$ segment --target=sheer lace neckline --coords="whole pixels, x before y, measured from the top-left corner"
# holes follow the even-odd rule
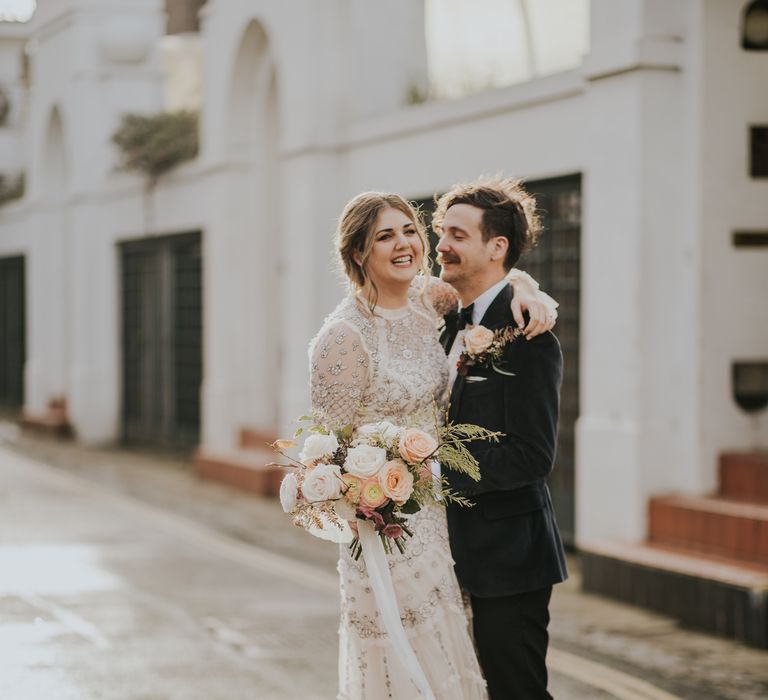
[[[404,305],[397,308],[386,308],[378,306],[375,307],[375,314],[389,320],[394,320],[402,318],[408,314],[410,307],[410,302],[408,302]]]
[[[374,306],[373,313],[373,317],[380,317],[389,320],[396,320],[401,319],[408,315],[411,305],[410,299],[404,305],[396,308],[386,308],[378,305]],[[370,311],[365,300],[358,296],[354,299],[357,303],[358,307],[362,306],[366,314],[369,315]]]

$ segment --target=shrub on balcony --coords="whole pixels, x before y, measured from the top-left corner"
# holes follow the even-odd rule
[[[194,158],[198,151],[198,114],[188,111],[166,112],[148,116],[131,114],[125,116],[112,138],[122,153],[121,165],[123,169],[139,171],[148,176],[151,185],[158,177],[184,162]]]
[[[25,176],[23,172],[15,175],[0,174],[0,206],[14,200],[20,199],[24,195],[25,189]]]

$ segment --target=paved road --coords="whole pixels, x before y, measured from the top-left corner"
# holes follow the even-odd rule
[[[272,501],[253,499],[199,482],[181,469],[166,469],[124,453],[87,453],[77,448],[26,444],[0,450],[0,698],[11,700],[129,699],[153,700],[334,698],[336,670],[337,593],[332,548],[324,549],[288,527]],[[574,581],[558,589],[553,605],[552,693],[559,700],[670,700],[674,698],[766,698],[765,655],[729,642],[676,629],[671,621],[578,592]],[[280,541],[277,552],[264,545]],[[247,527],[251,537],[240,538]]]
[[[5,700],[178,699],[190,700],[239,699],[331,698],[335,692],[336,595],[334,580],[320,578],[305,566],[281,567],[249,547],[161,511],[107,493],[73,477],[38,466],[26,459],[4,453],[0,463],[0,697]]]

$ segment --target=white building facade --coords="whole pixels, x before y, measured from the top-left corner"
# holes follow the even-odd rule
[[[343,292],[332,263],[331,238],[343,203],[360,190],[390,190],[421,200],[482,174],[501,171],[533,181],[559,202],[550,219],[572,237],[540,263],[545,283],[564,302],[560,325],[572,334],[570,414],[572,486],[559,495],[571,540],[586,551],[606,539],[638,543],[649,534],[648,499],[667,491],[702,495],[716,491],[721,453],[768,451],[768,410],[745,411],[734,399],[734,363],[750,363],[746,375],[759,385],[768,353],[768,229],[768,180],[751,174],[750,127],[768,125],[768,53],[744,51],[740,42],[744,0],[591,0],[589,48],[582,61],[568,70],[457,99],[409,104],[408,96],[427,92],[424,5],[413,0],[291,0],[208,0],[201,12],[202,101],[199,156],[148,188],[138,175],[116,171],[117,155],[110,139],[124,113],[155,113],[167,107],[166,67],[160,49],[166,25],[162,0],[41,0],[28,26],[0,26],[0,77],[13,96],[11,118],[0,130],[1,169],[26,171],[24,198],[0,207],[0,262],[13,259],[23,267],[23,414],[34,422],[58,410],[83,442],[108,443],[132,437],[156,444],[178,435],[199,446],[200,460],[243,467],[243,447],[286,431],[308,405],[306,345]],[[31,56],[26,86],[18,81],[21,38]],[[558,265],[575,261],[576,278],[558,288]]]

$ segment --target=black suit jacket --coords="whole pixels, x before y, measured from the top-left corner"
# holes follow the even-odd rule
[[[559,394],[562,377],[562,356],[558,340],[550,331],[529,341],[520,336],[506,346],[500,368],[515,375],[510,377],[485,367],[470,367],[467,376],[458,375],[452,388],[449,415],[450,420],[457,423],[473,423],[506,434],[499,442],[474,442],[467,445],[480,464],[481,479],[476,483],[465,475],[449,470],[444,471],[451,487],[469,497],[476,504],[471,507],[448,505],[447,512],[451,547],[458,579],[463,588],[478,597],[504,596],[543,588],[567,579],[565,557],[546,480],[554,465],[559,409]],[[512,290],[508,285],[494,298],[480,324],[493,330],[516,325],[510,309]],[[440,341],[448,351],[455,335],[448,321]],[[481,381],[472,381],[471,377],[483,377]]]

